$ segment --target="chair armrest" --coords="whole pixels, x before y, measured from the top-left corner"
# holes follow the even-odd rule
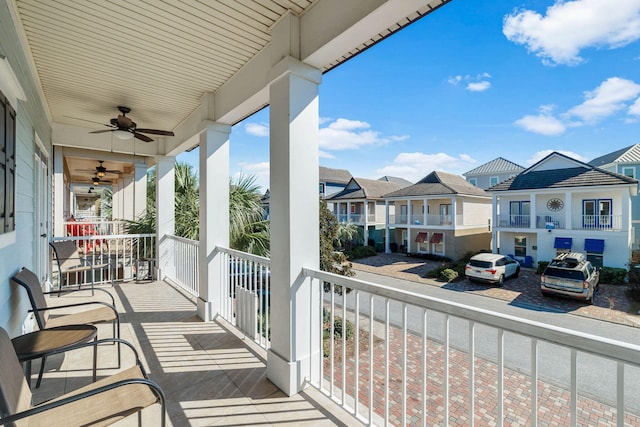
[[[108,303],[100,301],[87,301],[87,302],[68,304],[58,306],[48,307],[38,307],[30,309],[29,312],[36,312],[52,310],[65,308],[76,307],[94,304],[103,305],[108,307],[112,309],[116,315],[116,316],[120,317],[115,307]]]
[[[62,399],[54,401],[47,402],[31,408],[25,411],[9,415],[0,419],[0,425],[12,424],[16,421],[71,403],[122,387],[128,385],[138,384],[143,385],[147,385],[157,397],[162,407],[161,422],[162,427],[166,424],[165,417],[165,398],[164,393],[160,387],[154,382],[145,378],[137,378],[133,379],[122,380],[117,382]]]
[[[82,290],[74,289],[70,289],[66,290],[61,290],[55,291],[43,292],[43,295],[57,294],[66,293],[85,291],[86,290],[80,289]],[[115,307],[115,300],[112,294],[106,290],[101,288],[95,288],[94,290],[103,292],[107,294],[110,297],[111,301],[111,305]]]

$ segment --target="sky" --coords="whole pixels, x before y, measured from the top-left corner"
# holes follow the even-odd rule
[[[397,176],[416,182],[434,170],[462,174],[499,156],[525,167],[530,166],[552,151],[558,151],[582,161],[588,161],[605,154],[640,142],[640,0],[553,0],[501,1],[455,0],[324,75],[319,89],[320,129],[320,165],[348,170],[356,177],[376,179],[386,175]],[[254,175],[264,191],[269,187],[269,113],[267,108],[235,125],[230,136],[230,165],[232,174]],[[177,157],[197,166],[197,150]]]

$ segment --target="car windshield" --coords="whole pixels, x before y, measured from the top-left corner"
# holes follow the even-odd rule
[[[571,270],[559,268],[551,267],[547,267],[544,273],[545,276],[549,276],[554,277],[581,281],[585,279],[584,274],[581,270]]]
[[[471,266],[481,268],[491,268],[492,266],[492,262],[488,261],[475,260],[471,259],[470,262]]]

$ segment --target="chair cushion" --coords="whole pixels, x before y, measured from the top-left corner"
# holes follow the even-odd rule
[[[116,314],[110,307],[104,306],[96,306],[99,308],[92,309],[70,314],[66,314],[55,318],[55,310],[51,310],[51,314],[46,323],[45,327],[49,328],[57,326],[81,324],[92,324],[108,322],[112,321],[116,319]]]
[[[124,386],[50,410],[29,418],[29,427],[66,427],[74,425],[107,426],[140,410],[156,403],[158,399],[148,386],[139,384],[133,384]],[[128,369],[52,400],[56,401],[123,380],[144,377],[139,367],[137,366]]]

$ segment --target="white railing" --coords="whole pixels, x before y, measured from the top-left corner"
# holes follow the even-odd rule
[[[347,222],[348,216],[347,214],[337,214],[336,217],[339,223],[342,223]]]
[[[423,225],[424,223],[424,215],[422,214],[413,214],[415,215],[411,215],[411,221],[410,221],[412,225]]]
[[[220,281],[221,303],[221,316],[265,349],[270,348],[270,298],[271,294],[270,271],[270,259],[230,249],[218,247],[216,251],[220,253],[222,265]]]
[[[400,215],[390,214],[389,217],[389,224],[391,224],[402,225],[407,224],[408,215]]]
[[[367,222],[370,223],[376,223],[376,214],[370,214],[372,213],[368,214],[367,215]]]
[[[303,274],[313,279],[312,289],[319,289],[320,310],[320,318],[310,324],[323,325],[321,331],[313,331],[310,383],[342,406],[365,424],[424,425],[457,425],[463,419],[465,425],[503,425],[507,423],[535,426],[553,424],[574,426],[595,421],[608,425],[640,425],[640,346],[595,336],[380,285],[304,268]],[[353,337],[340,333],[351,328],[343,326],[344,318],[351,322]],[[334,290],[351,289],[350,294],[337,295]],[[330,284],[330,293],[324,293],[322,284]]]
[[[614,230],[622,230],[622,215],[577,215],[572,218],[572,226],[574,229],[595,230],[603,231]]]
[[[155,256],[155,234],[120,234],[116,235],[97,235],[54,237],[52,241],[72,240],[78,245],[80,255],[88,261],[94,264],[103,264],[107,263],[111,266],[102,273],[94,277],[95,283],[139,279],[138,268],[144,268],[145,278],[153,275],[153,271],[149,271],[149,262],[153,263]],[[89,283],[90,279],[84,275],[79,275],[75,273],[72,278],[68,275],[66,283],[71,284]],[[55,264],[52,269],[55,274],[58,268]],[[143,260],[146,265],[142,266]]]
[[[176,285],[191,295],[197,297],[199,292],[198,288],[199,278],[199,242],[181,237],[171,235],[167,235],[165,239],[160,243],[160,252],[164,261],[171,261],[173,265],[168,265],[165,271],[166,277]]]
[[[448,215],[430,214],[429,214],[427,218],[427,224],[430,225],[445,225],[443,226],[453,225],[452,219],[452,215],[446,214]]]
[[[497,226],[504,228],[530,228],[531,222],[531,215],[497,215]]]
[[[350,213],[349,221],[353,223],[364,223],[365,221],[365,214],[356,213],[352,213],[351,215]]]
[[[543,229],[565,229],[565,215],[559,215],[541,215],[536,217],[536,227]]]

